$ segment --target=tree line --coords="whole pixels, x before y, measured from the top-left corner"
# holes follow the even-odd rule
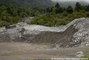
[[[0,6],[0,27],[5,26],[12,25],[10,24],[15,24],[22,21],[24,19],[22,18],[28,17],[32,17],[33,16],[36,18],[32,18],[34,19],[29,23],[34,24],[42,25],[49,26],[54,26],[65,25],[72,21],[73,19],[78,18],[85,17],[89,17],[89,5],[85,6],[81,5],[78,1],[75,6],[75,8],[74,8],[71,6],[69,6],[65,8],[61,6],[59,6],[61,5],[57,3],[55,6],[49,7],[48,8],[36,7],[32,8],[31,6],[31,8],[27,7],[19,7],[11,4],[5,3],[1,3]]]
[[[66,11],[68,13],[73,13],[74,11],[78,11],[78,12],[82,10],[89,11],[89,5],[85,6],[82,5],[78,2],[77,2],[74,8],[71,6],[69,6],[65,8],[59,5],[61,4],[58,3],[53,7],[50,8],[50,7],[46,9],[46,12],[50,13],[53,12],[58,13],[62,13]]]
[[[89,5],[85,6],[82,5],[78,2],[76,3],[74,8],[71,6],[69,6],[65,8],[59,5],[61,4],[57,3],[55,6],[46,8],[45,10],[45,14],[42,14],[34,18],[31,22],[31,24],[35,24],[49,26],[54,26],[65,25],[72,21],[73,20],[77,18],[88,17],[89,17]]]
[[[24,17],[27,17],[39,15],[40,13],[44,13],[44,9],[42,8],[32,8],[22,7],[18,7],[14,5],[6,3],[1,3],[0,6],[0,27],[5,26],[12,25],[10,24],[15,24],[22,21]]]

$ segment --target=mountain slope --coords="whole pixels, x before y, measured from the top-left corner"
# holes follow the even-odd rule
[[[11,4],[17,6],[19,6],[24,7],[22,6],[27,7],[48,7],[52,5],[52,1],[50,0],[0,0],[0,5],[2,3],[6,3]]]

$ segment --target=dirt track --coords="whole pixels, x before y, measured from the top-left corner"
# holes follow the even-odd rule
[[[75,57],[75,53],[79,51],[83,51],[86,52],[84,53],[89,52],[89,50],[88,52],[89,48],[65,48],[55,49],[51,48],[47,45],[38,45],[34,44],[22,43],[17,43],[11,42],[13,43],[9,42],[5,42],[7,43],[0,43],[0,60],[28,60],[32,58],[45,58],[60,57]]]

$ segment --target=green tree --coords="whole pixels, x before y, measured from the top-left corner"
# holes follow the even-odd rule
[[[78,11],[80,11],[82,8],[82,6],[78,1],[75,6],[75,10]]]
[[[59,5],[59,3],[57,3],[54,8],[56,8],[56,12],[55,10],[56,13],[60,13],[64,12],[64,8]]]
[[[47,9],[46,7],[46,12],[50,13],[51,11],[52,10],[48,7]]]
[[[88,11],[89,11],[89,4],[88,6],[84,6],[86,7],[85,10]]]
[[[57,8],[61,7],[60,6],[58,2],[55,6]]]
[[[64,8],[62,7],[58,7],[60,8],[56,8],[56,13],[63,13],[64,12]]]
[[[70,6],[67,6],[69,7],[65,10],[69,13],[73,13],[73,8]]]

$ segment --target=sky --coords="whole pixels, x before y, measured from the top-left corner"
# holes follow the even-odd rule
[[[65,2],[71,1],[80,2],[80,1],[89,3],[89,0],[53,0],[51,1],[60,2],[64,2],[67,1]]]

